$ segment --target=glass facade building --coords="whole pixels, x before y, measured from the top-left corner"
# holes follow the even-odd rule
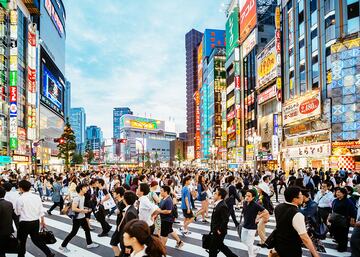
[[[76,137],[77,151],[79,153],[83,154],[85,151],[85,142],[86,122],[86,114],[84,108],[80,107],[82,108],[71,108],[70,111],[70,116],[69,120]]]

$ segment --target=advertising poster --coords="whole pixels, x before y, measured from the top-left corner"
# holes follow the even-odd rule
[[[277,66],[276,55],[275,40],[272,40],[257,57],[257,87],[259,88],[265,85],[277,77]]]
[[[285,125],[298,121],[310,118],[321,114],[321,105],[320,90],[315,90],[302,96],[287,102],[283,105],[283,125]]]
[[[27,110],[26,114],[27,126],[27,135],[29,140],[35,140],[36,138],[36,80],[36,25],[31,23],[30,23],[28,27],[28,47],[27,52],[28,50],[27,57],[28,66],[27,81]]]
[[[276,85],[272,85],[274,86],[271,86],[262,92],[258,95],[258,104],[262,104],[276,96]]]
[[[256,29],[251,32],[251,33],[246,39],[243,43],[242,46],[242,51],[243,57],[246,57],[255,46],[256,46],[257,42],[257,29]]]
[[[257,13],[256,0],[244,0],[240,2],[240,44],[242,44],[256,25],[257,21]]]
[[[43,95],[48,99],[52,102],[51,103],[61,110],[62,110],[63,104],[63,88],[59,81],[57,80],[53,74],[49,71],[45,65],[43,65]]]
[[[238,46],[239,38],[239,11],[238,7],[235,7],[229,17],[226,23],[226,58],[229,58],[234,49],[234,48]]]

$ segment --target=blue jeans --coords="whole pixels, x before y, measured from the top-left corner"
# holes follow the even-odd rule
[[[38,189],[40,197],[42,200],[43,194],[43,188],[39,187],[38,187],[37,191]]]

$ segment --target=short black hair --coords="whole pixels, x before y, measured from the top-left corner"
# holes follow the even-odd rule
[[[266,179],[270,178],[271,177],[267,175],[266,174],[263,178],[264,183]]]
[[[245,192],[247,193],[249,193],[253,196],[251,197],[256,197],[256,191],[254,189],[250,189]]]
[[[20,187],[23,191],[27,192],[29,191],[31,187],[31,183],[29,181],[25,180],[21,180],[19,183],[19,189]]]
[[[3,188],[8,192],[11,191],[11,190],[13,186],[10,182],[6,182],[3,184]]]
[[[145,196],[149,194],[150,190],[150,188],[148,184],[146,183],[140,183],[139,188],[140,191],[143,192],[143,193]]]
[[[97,178],[97,182],[100,184],[102,185],[100,186],[104,186],[105,182],[103,179],[99,178],[98,180]]]
[[[348,194],[348,190],[347,192],[346,188],[337,187],[335,190],[335,194],[337,190],[338,191],[340,191],[343,195],[344,193],[344,198],[347,198]]]
[[[129,205],[133,205],[137,199],[137,197],[135,193],[132,191],[128,190],[126,191],[125,191],[124,195],[124,199],[127,204]]]
[[[163,185],[161,188],[165,191],[163,192],[167,192],[170,196],[171,191],[170,187],[166,185]]]
[[[183,180],[183,186],[185,186],[186,182],[189,180],[191,180],[191,176],[186,176]]]
[[[139,176],[139,180],[142,181],[147,177],[143,174]]]
[[[6,194],[6,190],[2,187],[0,187],[0,198],[4,198],[5,194]]]
[[[301,188],[296,186],[291,186],[286,189],[284,193],[285,199],[287,202],[291,203],[293,200],[294,199],[299,197],[299,193],[301,192]]]
[[[77,185],[76,188],[76,192],[79,193],[80,193],[80,192],[83,188],[89,186],[85,183],[81,183]]]
[[[124,187],[122,186],[115,188],[114,192],[117,194],[121,195],[119,196],[124,196],[125,191],[126,191]]]
[[[225,199],[225,198],[227,194],[227,191],[223,188],[219,187],[217,188],[218,194],[221,198],[221,199]]]

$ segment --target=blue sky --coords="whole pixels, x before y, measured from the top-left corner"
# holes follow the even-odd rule
[[[185,34],[192,28],[202,31],[206,28],[213,28],[224,29],[225,23],[224,4],[228,0],[104,0],[100,1],[90,0],[63,0],[67,11],[66,28],[67,32],[66,51],[66,77],[72,82],[72,107],[85,107],[87,115],[87,125],[98,125],[103,129],[105,137],[110,138],[112,134],[112,111],[114,107],[128,106],[133,110],[134,114],[145,115],[167,121],[170,117],[175,118],[178,133],[186,130],[186,88],[185,65]]]

